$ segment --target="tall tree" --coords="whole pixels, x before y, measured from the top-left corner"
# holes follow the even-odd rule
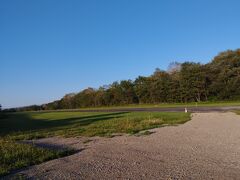
[[[197,101],[206,100],[207,95],[207,91],[206,74],[204,70],[202,65],[198,63],[190,62],[186,62],[182,64],[182,65],[180,73],[180,85],[182,100],[185,102]]]
[[[164,71],[162,71],[158,69],[156,69],[156,70],[152,76],[151,77],[151,84],[150,88],[151,100],[152,103],[158,103],[167,102],[168,100],[170,84],[170,78],[169,74]]]
[[[151,102],[150,87],[151,82],[149,77],[147,77],[139,76],[135,81],[135,83],[134,81],[135,87],[134,87],[139,103],[149,103]]]
[[[210,75],[211,85],[210,90],[211,96],[217,99],[223,100],[226,99],[240,99],[240,90],[239,92],[240,84],[240,49],[233,51],[229,50],[218,54],[208,66],[210,70]]]

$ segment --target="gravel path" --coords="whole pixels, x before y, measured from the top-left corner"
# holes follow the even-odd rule
[[[240,179],[240,116],[230,112],[226,113],[213,112],[211,113],[197,113],[193,114],[193,119],[185,124],[172,127],[165,127],[152,130],[154,133],[150,135],[137,137],[124,135],[112,138],[92,138],[90,142],[86,143],[86,138],[71,138],[67,139],[59,138],[55,138],[43,139],[36,142],[40,144],[63,145],[74,147],[80,151],[71,156],[47,162],[40,165],[34,166],[20,172],[30,178],[39,179],[149,179]]]

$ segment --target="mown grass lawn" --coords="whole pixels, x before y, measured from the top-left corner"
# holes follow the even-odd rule
[[[2,137],[7,137],[16,140],[30,139],[34,139],[52,136],[63,136],[67,137],[84,136],[109,136],[114,133],[128,133],[133,134],[143,130],[159,127],[166,124],[171,125],[176,124],[180,124],[190,120],[190,113],[168,112],[121,112],[105,113],[93,112],[89,113],[81,112],[29,112],[27,113],[11,113],[5,114],[5,118],[2,118],[0,122],[0,127],[1,131],[0,134]]]
[[[190,113],[158,112],[127,112],[105,113],[99,113],[91,112],[93,113],[75,112],[22,112],[20,113],[5,113],[0,115],[0,176],[8,173],[16,169],[39,163],[66,155],[69,151],[62,152],[39,148],[32,146],[33,145],[22,144],[16,141],[21,140],[43,138],[53,136],[73,137],[80,136],[111,136],[115,133],[125,133],[134,134],[144,130],[169,125],[181,124],[190,120]]]

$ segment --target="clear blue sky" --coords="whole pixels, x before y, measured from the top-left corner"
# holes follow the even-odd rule
[[[97,87],[101,85],[108,84],[116,80],[133,79],[140,75],[150,75],[156,67],[165,70],[171,61],[198,61],[204,63],[209,62],[218,52],[228,49],[235,49],[240,47],[240,0],[234,0],[142,0],[26,0],[0,0],[0,103],[4,108],[34,104],[40,104],[61,98],[65,93],[77,92],[87,87]]]

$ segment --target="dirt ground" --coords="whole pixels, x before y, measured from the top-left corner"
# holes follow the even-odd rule
[[[38,140],[35,143],[42,146],[57,147],[67,146],[77,149],[78,153],[67,157],[51,161],[25,169],[19,172],[27,177],[35,179],[240,179],[240,116],[230,112],[227,113],[213,112],[207,113],[194,113],[192,120],[182,125],[169,127],[165,127],[151,130],[153,134],[145,136],[131,136],[127,135],[110,138],[51,138]],[[89,139],[93,141],[88,142]]]

